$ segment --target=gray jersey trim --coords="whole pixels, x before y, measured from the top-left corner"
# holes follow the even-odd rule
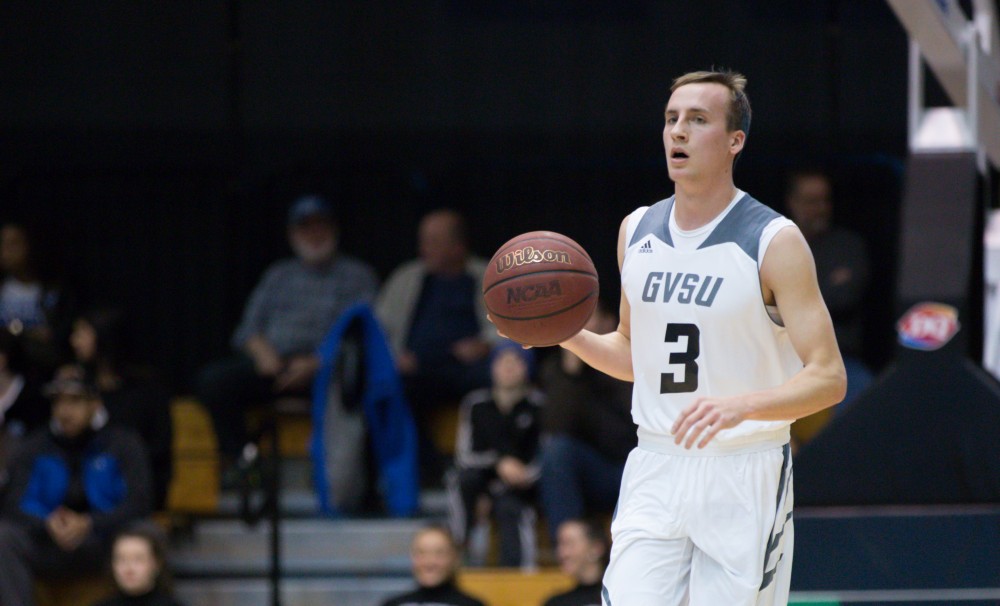
[[[765,227],[773,220],[780,217],[779,213],[761,203],[746,193],[698,248],[703,249],[713,246],[733,242],[742,249],[753,261],[757,264],[761,234]]]
[[[756,264],[758,257],[761,235],[766,225],[782,215],[745,193],[732,209],[698,248],[702,249],[726,243],[733,243],[739,246]],[[673,243],[669,228],[669,217],[674,201],[674,196],[652,205],[641,218],[629,242],[629,246],[636,244],[648,235],[652,235],[673,248]]]
[[[673,248],[672,238],[669,231],[669,218],[674,199],[672,195],[670,198],[660,201],[650,207],[642,217],[628,245],[631,246],[646,236],[651,234]]]

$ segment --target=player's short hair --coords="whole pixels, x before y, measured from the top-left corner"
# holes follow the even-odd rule
[[[732,131],[742,130],[748,137],[751,120],[751,106],[745,91],[747,79],[743,74],[728,70],[720,70],[718,71],[697,71],[684,74],[674,80],[670,89],[672,93],[682,86],[697,83],[714,83],[724,85],[730,92],[730,102],[727,114],[727,130]]]

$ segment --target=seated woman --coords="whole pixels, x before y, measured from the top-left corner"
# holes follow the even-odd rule
[[[166,540],[160,528],[150,521],[141,521],[129,526],[117,535],[112,548],[112,572],[117,591],[115,595],[94,606],[182,606],[173,598],[170,587],[170,576],[166,566]]]
[[[418,587],[415,591],[384,601],[383,606],[484,606],[482,602],[460,591],[455,584],[455,578],[460,562],[458,548],[449,529],[438,525],[430,525],[418,531],[412,541],[410,551],[413,575]]]

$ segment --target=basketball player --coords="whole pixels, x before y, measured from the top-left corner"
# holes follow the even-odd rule
[[[727,606],[785,604],[788,598],[792,553],[792,472],[788,442],[790,421],[838,403],[845,395],[845,373],[829,315],[818,288],[813,258],[804,238],[794,224],[734,186],[732,165],[745,146],[751,113],[743,76],[732,72],[694,72],[676,79],[666,108],[663,140],[669,174],[675,185],[675,196],[632,212],[620,225],[618,251],[622,285],[619,329],[602,336],[585,330],[561,344],[592,366],[614,377],[634,382],[632,413],[638,427],[638,446],[628,458],[612,528],[613,548],[602,591],[605,606],[683,605]]]

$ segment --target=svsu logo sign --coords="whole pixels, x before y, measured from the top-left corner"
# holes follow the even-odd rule
[[[924,351],[931,351],[939,349],[949,342],[960,329],[957,309],[949,305],[939,303],[925,302],[913,306],[901,317],[897,324],[897,331],[900,344],[909,348]]]

